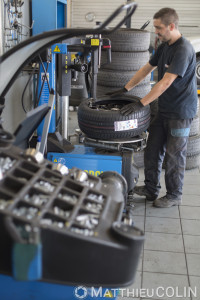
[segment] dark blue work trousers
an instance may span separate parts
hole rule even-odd
[[[153,194],[158,195],[161,187],[160,184],[160,178],[162,167],[163,160],[165,156],[165,181],[167,193],[168,198],[174,199],[177,198],[181,198],[182,192],[185,168],[186,161],[187,143],[189,135],[192,119],[169,119],[162,116],[159,112],[152,122],[149,128],[149,135],[144,155],[145,175],[145,184],[147,189]]]

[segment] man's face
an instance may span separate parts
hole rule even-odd
[[[156,33],[158,37],[161,42],[166,42],[170,41],[171,37],[171,24],[167,26],[162,23],[161,24],[161,20],[160,18],[158,19],[154,19],[153,23],[155,28],[155,35]]]

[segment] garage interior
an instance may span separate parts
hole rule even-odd
[[[0,249],[0,299],[40,300],[105,299],[109,298],[118,299],[200,299],[200,113],[199,109],[200,93],[200,0],[167,1],[145,0],[136,1],[106,0],[45,0],[41,1],[1,0],[0,7],[0,125],[0,236],[2,241]],[[122,88],[156,51],[159,42],[155,34],[152,20],[154,13],[163,7],[174,7],[180,18],[179,30],[192,44],[196,52],[197,102],[197,112],[192,122],[188,143],[182,201],[181,205],[163,209],[154,207],[152,202],[134,193],[134,186],[144,184],[144,153],[148,137],[148,129],[159,108],[157,99],[141,111],[140,117],[143,121],[139,129],[127,134],[120,129],[110,130],[113,115],[118,113],[122,106],[132,101],[137,101],[149,93],[158,81],[157,71],[152,72],[143,83],[126,94],[128,98],[110,99],[105,94]],[[163,164],[159,197],[166,195],[165,180],[165,161]],[[109,33],[110,28],[116,27],[124,17],[126,19],[116,32]],[[101,29],[104,34],[98,30],[111,15],[113,19]],[[124,116],[117,119],[116,127],[126,120]]]

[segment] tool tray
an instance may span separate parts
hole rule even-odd
[[[30,236],[26,239],[27,235],[31,228],[37,231],[42,248],[42,276],[40,280],[58,283],[77,285],[77,284],[109,286],[121,286],[130,284],[134,278],[144,238],[143,233],[137,228],[124,224],[121,220],[124,207],[124,194],[123,187],[119,189],[119,178],[113,171],[113,177],[107,176],[100,178],[88,174],[87,180],[81,182],[76,179],[74,175],[79,169],[71,169],[68,174],[63,176],[53,169],[56,165],[46,160],[39,164],[35,162],[14,146],[0,152],[0,163],[7,158],[6,170],[2,167],[2,179],[0,183],[0,237],[1,241],[0,254],[0,272],[12,275],[12,249],[15,241],[6,224],[5,220],[10,218],[19,235],[28,243],[36,243]],[[113,181],[116,176],[117,180]]]

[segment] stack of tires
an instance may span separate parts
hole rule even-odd
[[[197,110],[197,114],[194,118],[191,124],[190,132],[187,146],[186,165],[186,170],[190,170],[195,168],[200,167],[200,120],[199,103],[199,99],[198,101]],[[165,159],[163,163],[163,168],[165,168]]]
[[[200,116],[199,105],[199,101],[198,99],[197,114],[193,120],[191,125],[190,134],[187,147],[186,170],[188,170],[199,167],[200,165]]]
[[[106,64],[107,60],[107,53],[104,51],[102,51],[101,62],[101,67],[98,73],[97,88],[97,97],[101,96],[107,93],[121,88],[125,86],[126,84],[139,69],[149,61],[149,54],[150,34],[148,31],[135,29],[121,28],[120,29],[111,34],[107,36],[105,36],[111,40],[111,47],[112,61],[110,64]],[[150,84],[150,74],[143,82],[133,89],[126,94],[131,95],[143,98],[151,89]]]
[[[107,53],[104,51],[102,51],[102,64],[98,74],[97,87],[97,98],[107,93],[124,87],[136,72],[149,61],[149,51],[148,51],[150,43],[150,32],[143,30],[136,29],[120,28],[120,29],[111,34],[107,36],[111,41],[111,57],[112,61],[111,64],[106,64],[107,60]],[[142,98],[151,91],[150,80],[150,75],[137,86],[126,94],[127,95],[136,96]],[[135,164],[139,167],[144,167],[144,155],[143,151],[138,151],[140,152],[135,152],[133,157]]]
[[[186,170],[190,170],[195,168],[200,167],[200,113],[199,106],[200,98],[198,99],[197,110],[197,114],[194,118],[191,124],[190,134],[189,136],[187,148],[186,165]],[[141,151],[134,153],[134,159],[136,164],[140,169],[140,167],[144,167],[144,151]],[[158,102],[157,100],[155,103],[155,114],[156,114]],[[165,160],[163,163],[163,168],[165,168]],[[151,114],[151,117],[154,117],[154,114]]]

